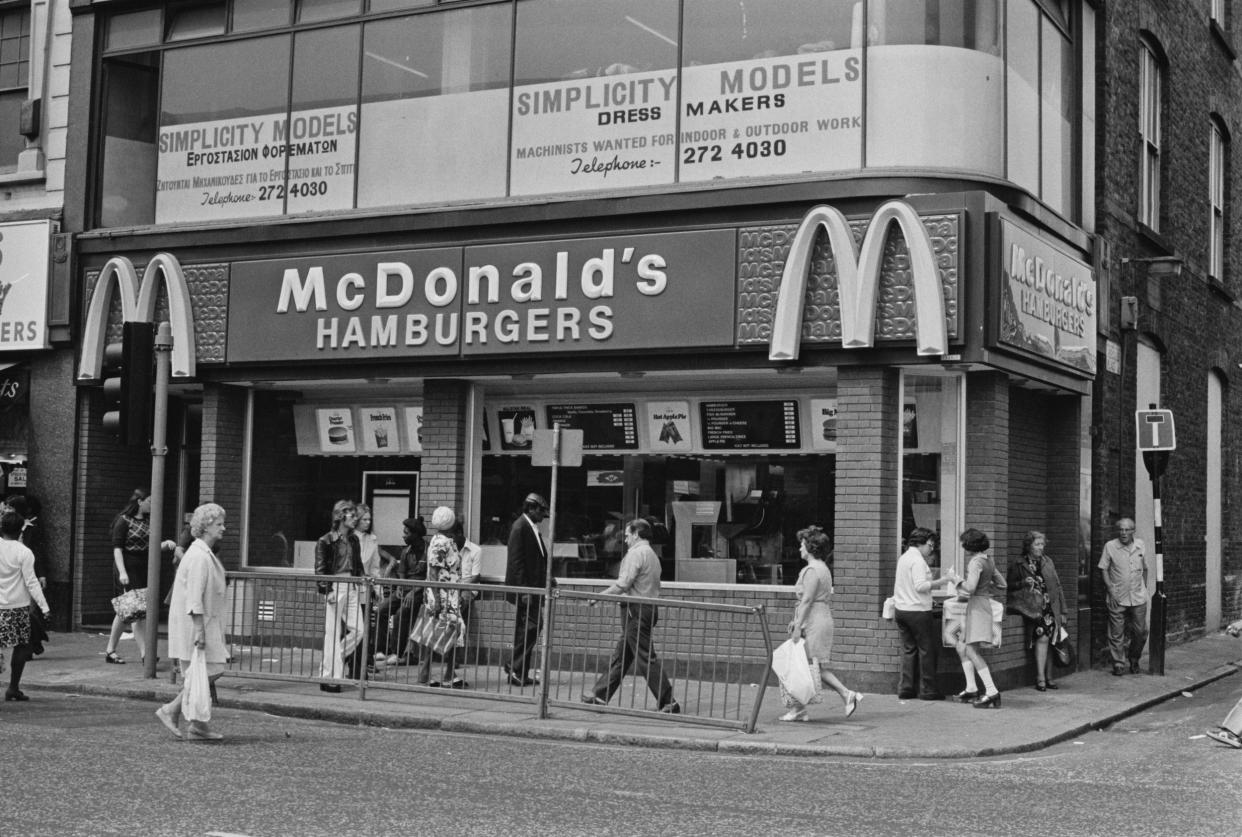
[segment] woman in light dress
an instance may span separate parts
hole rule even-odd
[[[1005,577],[999,573],[993,560],[987,553],[991,543],[985,533],[971,527],[962,533],[960,540],[967,564],[966,577],[957,585],[958,600],[967,602],[964,623],[954,642],[965,675],[966,689],[957,697],[964,702],[971,702],[976,709],[1000,708],[1001,696],[991,677],[989,668],[982,654],[982,647],[995,647],[998,643],[997,608],[993,608],[994,601],[1004,594],[1007,584]],[[984,694],[979,696],[975,680],[976,674],[984,687]]]
[[[833,591],[832,554],[829,538],[819,526],[811,526],[797,533],[801,556],[808,564],[800,573],[795,590],[800,598],[788,627],[790,638],[805,637],[807,655],[817,667],[821,681],[838,693],[844,702],[845,713],[848,718],[855,712],[863,695],[849,689],[828,669],[834,630],[834,622],[831,610],[831,598]],[[805,706],[795,702],[791,709],[780,717],[780,721],[805,721],[809,718]]]
[[[173,588],[168,620],[168,644],[170,656],[180,660],[180,671],[188,671],[193,650],[198,647],[205,655],[208,677],[213,682],[223,674],[228,658],[223,622],[227,609],[226,572],[213,550],[225,534],[225,510],[217,504],[207,503],[194,510],[190,524],[191,533],[196,539],[186,551],[178,566]],[[221,739],[222,735],[209,729],[207,720],[193,720],[182,732],[182,706],[185,696],[185,688],[172,700],[155,711],[156,717],[178,738],[213,741]]]

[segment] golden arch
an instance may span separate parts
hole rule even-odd
[[[890,223],[897,223],[904,235],[910,254],[915,298],[917,349],[918,355],[944,355],[947,351],[943,291],[937,270],[933,244],[916,211],[904,201],[892,200],[879,207],[874,214],[860,248],[856,245],[845,216],[832,206],[820,205],[809,210],[795,234],[783,271],[774,317],[769,356],[772,361],[796,360],[799,355],[808,271],[818,230],[825,229],[837,271],[843,348],[873,347],[875,312],[885,241]]]
[[[99,275],[84,324],[82,347],[78,376],[78,380],[95,380],[101,376],[109,306],[114,292],[120,292],[123,322],[154,322],[158,283],[162,279],[169,305],[169,315],[173,341],[171,356],[171,377],[176,378],[192,378],[195,374],[195,337],[191,304],[182,269],[177,259],[169,253],[158,253],[150,259],[139,283],[135,268],[127,257],[113,257],[107,262]]]

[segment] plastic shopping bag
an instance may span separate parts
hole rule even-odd
[[[205,722],[210,720],[211,703],[210,684],[207,671],[204,651],[196,646],[193,651],[188,667],[184,674],[184,696],[182,706],[182,714],[187,720]]]
[[[787,706],[791,706],[795,702],[802,705],[819,702],[820,680],[818,673],[818,664],[808,659],[806,654],[805,641],[801,638],[785,640],[773,653],[772,667],[780,682],[781,700]]]

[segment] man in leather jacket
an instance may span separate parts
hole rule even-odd
[[[366,588],[347,579],[363,575],[360,543],[354,532],[357,519],[356,505],[350,500],[340,500],[333,506],[332,529],[316,542],[315,573],[326,578],[318,584],[319,593],[325,597],[325,632],[322,677],[335,680],[360,677],[362,660],[356,649],[362,635],[362,593]],[[320,689],[329,692],[341,692],[340,684],[322,683]]]

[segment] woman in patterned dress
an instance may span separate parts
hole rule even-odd
[[[20,689],[20,681],[25,665],[33,655],[30,645],[30,606],[32,601],[37,604],[45,618],[49,613],[49,608],[35,573],[33,552],[19,541],[24,519],[16,512],[10,509],[0,514],[0,670],[2,670],[2,653],[5,648],[12,647],[10,683],[5,693],[5,701],[24,701],[29,700]]]
[[[427,581],[454,583],[461,583],[462,558],[451,534],[457,517],[448,506],[440,506],[433,513],[429,527],[434,533],[426,549]],[[461,608],[461,591],[456,589],[428,588],[424,591],[423,613],[462,623]],[[420,651],[420,659],[417,684],[463,689],[469,686],[463,678],[455,676],[455,650],[450,650],[443,655],[443,674],[440,680],[430,681],[431,651],[425,648]]]
[[[847,718],[854,713],[863,695],[849,689],[829,670],[834,624],[831,608],[831,597],[833,593],[832,552],[828,537],[819,526],[811,526],[797,533],[801,556],[808,564],[800,573],[795,590],[799,596],[799,601],[788,627],[789,637],[805,637],[806,652],[812,663],[817,664],[820,680],[839,694],[843,701]],[[807,721],[808,717],[805,706],[793,700],[792,708],[780,717],[780,721]]]
[[[1066,604],[1058,574],[1050,558],[1044,554],[1046,536],[1040,531],[1029,531],[1024,539],[1021,559],[1009,568],[1007,583],[1010,596],[1017,590],[1029,587],[1044,603],[1042,612],[1036,620],[1023,616],[1028,632],[1028,647],[1033,648],[1036,664],[1036,690],[1042,691],[1059,688],[1052,679],[1053,669],[1050,648],[1066,618]]]
[[[142,488],[136,488],[123,510],[114,518],[111,528],[111,540],[113,551],[115,595],[119,595],[127,589],[147,589],[147,580],[149,525],[147,520],[151,505],[149,492]],[[124,664],[125,660],[116,653],[117,644],[127,625],[118,614],[113,621],[105,655],[105,662],[115,664]],[[142,660],[146,655],[145,618],[129,623]],[[162,548],[170,550],[177,546],[173,540],[162,542]],[[148,593],[148,604],[152,600]]]

